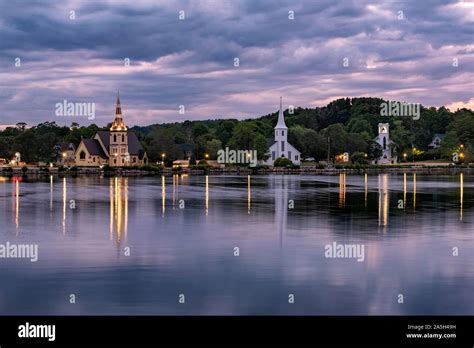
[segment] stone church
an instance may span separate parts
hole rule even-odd
[[[148,163],[147,155],[139,141],[135,133],[128,131],[123,119],[122,114],[120,101],[120,97],[118,94],[116,105],[115,118],[111,126],[109,131],[100,131],[91,139],[82,139],[75,153],[75,166],[94,166],[109,165],[113,167],[134,166],[140,166]]]
[[[283,111],[282,106],[282,99],[280,96],[280,105],[278,119],[277,123],[274,129],[275,130],[273,143],[269,147],[269,158],[263,164],[269,165],[273,165],[277,158],[284,157],[289,159],[296,165],[300,165],[301,161],[301,153],[289,143],[287,139],[288,135],[288,128],[285,123]]]

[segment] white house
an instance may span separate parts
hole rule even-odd
[[[389,133],[389,123],[379,123],[378,126],[379,135],[374,139],[382,148],[382,154],[379,159],[374,160],[372,164],[392,164],[397,163],[397,157],[392,146],[391,146],[394,142],[390,140]]]
[[[269,148],[269,158],[263,164],[269,165],[273,165],[276,159],[282,157],[290,159],[295,165],[300,165],[301,161],[301,153],[289,143],[287,139],[288,135],[288,128],[285,123],[283,111],[282,106],[282,97],[280,97],[280,106],[277,124],[275,127],[274,140],[273,144]]]
[[[445,134],[441,134],[437,133],[438,134],[435,134],[433,139],[431,143],[427,146],[434,149],[435,149],[439,148],[441,145],[441,143],[445,136]]]

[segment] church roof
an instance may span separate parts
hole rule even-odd
[[[280,97],[280,106],[279,110],[278,121],[275,127],[275,129],[280,129],[282,128],[287,129],[287,127],[285,123],[283,111],[282,106],[282,97]]]
[[[95,156],[99,156],[104,159],[107,159],[108,157],[104,152],[98,140],[94,139],[83,139],[82,141],[90,155]]]
[[[135,133],[128,131],[127,134],[128,146],[129,154],[132,155],[138,155],[140,159],[142,159],[144,155],[144,150]],[[110,144],[110,131],[99,131],[97,134],[100,139],[100,140],[106,149],[109,150]]]
[[[70,151],[75,151],[75,147],[73,143],[63,142],[60,143],[61,152]]]

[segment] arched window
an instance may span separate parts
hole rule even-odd
[[[81,151],[80,154],[80,160],[85,160],[86,156],[85,152],[83,151]]]
[[[386,150],[386,137],[383,137],[383,150]]]
[[[114,136],[114,143],[116,143],[117,139],[115,133]]]
[[[124,140],[124,135],[122,133],[122,143],[126,142]]]

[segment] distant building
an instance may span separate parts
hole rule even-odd
[[[182,168],[188,168],[190,164],[188,163],[191,161],[187,160],[176,160],[174,161],[173,162],[173,168],[177,168],[181,167]]]
[[[139,141],[135,133],[128,131],[123,120],[119,95],[117,97],[115,118],[111,126],[110,131],[100,131],[91,139],[82,139],[75,153],[75,164],[78,166],[98,166],[107,164],[113,167],[144,165],[148,163],[147,155]]]
[[[268,160],[264,161],[264,164],[269,165],[273,165],[276,159],[282,157],[290,159],[295,165],[300,165],[301,161],[301,153],[289,143],[287,139],[288,135],[288,128],[285,123],[283,111],[282,106],[282,99],[280,96],[280,106],[277,124],[274,129],[275,130],[273,143],[269,147],[269,156]]]
[[[63,165],[74,165],[75,163],[75,155],[76,149],[73,143],[63,142],[59,144],[59,151],[60,151],[58,160],[58,164]]]
[[[341,163],[348,163],[349,161],[349,153],[347,152],[343,152],[345,153],[340,154],[335,157],[336,161],[336,162]]]
[[[441,143],[445,136],[445,134],[441,134],[437,133],[438,134],[435,134],[432,141],[428,146],[429,147],[435,149],[439,148],[441,145]]]
[[[379,123],[378,126],[379,135],[374,139],[382,148],[382,154],[379,158],[374,160],[372,164],[392,164],[397,163],[397,157],[395,153],[392,145],[393,141],[390,140],[389,133],[389,123]]]

